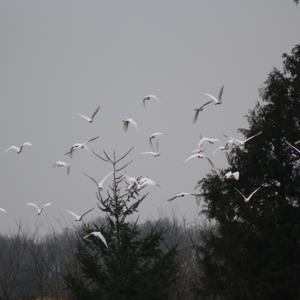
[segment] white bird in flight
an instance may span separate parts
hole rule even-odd
[[[100,137],[98,136],[96,137],[95,137],[89,140],[82,143],[76,143],[71,146],[70,150],[66,153],[64,154],[66,155],[70,155],[71,159],[73,155],[73,153],[74,151],[80,149],[85,149],[89,151],[91,150],[87,147],[87,143],[91,142],[98,139]]]
[[[196,123],[200,112],[203,111],[204,107],[213,102],[211,100],[207,102],[206,103],[199,107],[194,109],[195,112],[193,120],[193,123]]]
[[[123,128],[125,132],[128,130],[129,124],[131,124],[137,129],[138,126],[136,120],[135,122],[132,118],[128,118],[123,120],[122,119],[123,124]]]
[[[95,209],[93,208],[88,210],[87,211],[80,215],[78,215],[75,213],[69,210],[66,210],[66,212],[67,212],[74,217],[75,217],[75,221],[77,222],[81,221],[83,217]]]
[[[240,191],[236,188],[235,189],[243,198],[245,201],[246,202],[248,202],[257,191],[260,190],[261,187],[260,187],[255,190],[247,197]]]
[[[193,154],[186,159],[185,162],[187,162],[192,159],[196,158],[203,159],[201,158],[207,159],[207,160],[211,166],[211,167],[215,169],[215,167],[213,163],[210,158],[204,155],[201,152]]]
[[[84,236],[83,239],[86,239],[90,237],[91,236],[93,236],[98,238],[104,243],[107,248],[108,248],[108,246],[105,238],[101,233],[100,231],[96,231],[92,232]]]
[[[135,187],[138,191],[140,188],[140,186],[136,178],[134,177],[130,177],[125,174],[124,174],[126,185],[127,183],[127,189],[128,191],[134,188]]]
[[[157,96],[153,95],[148,95],[144,97],[143,100],[143,104],[146,108],[146,101],[154,100],[158,103],[160,103],[159,98]]]
[[[40,208],[38,205],[32,202],[27,202],[29,203],[25,203],[29,206],[34,206],[32,207],[36,208],[38,217],[41,213],[42,213],[45,208],[53,204],[51,202],[47,203]]]
[[[156,146],[158,149],[158,137],[165,134],[166,133],[160,132],[156,132],[152,133],[149,137],[149,142],[151,147],[153,148],[153,145],[152,140],[156,138],[157,143]]]
[[[11,150],[14,150],[18,153],[16,154],[20,154],[23,150],[25,146],[32,146],[32,143],[28,142],[23,143],[20,147],[19,145],[19,147],[14,145],[11,146],[4,151],[7,152]]]
[[[154,157],[159,157],[160,155],[160,153],[159,152],[149,151],[145,151],[147,152],[142,152],[141,155],[152,155]]]
[[[0,208],[0,211],[4,213],[8,213],[7,212],[4,208]]]
[[[100,104],[93,113],[91,117],[89,117],[79,113],[78,115],[89,122],[90,123],[92,123],[93,122],[96,115],[99,111],[100,109]]]
[[[262,131],[259,132],[254,135],[250,137],[245,139],[246,140],[240,140],[236,138],[224,135],[229,138],[230,138],[230,140],[226,142],[229,143],[234,143],[240,146],[244,146],[246,142],[247,142],[256,137],[262,133]]]
[[[54,164],[53,168],[58,167],[66,167],[67,171],[68,176],[70,173],[71,168],[70,164],[62,161],[58,161]]]
[[[240,177],[239,171],[234,172],[230,171],[228,172],[223,176],[227,179],[232,179],[239,180],[239,175]]]
[[[226,145],[224,146],[220,146],[216,148],[213,152],[214,155],[217,151],[223,151],[228,150],[228,146],[227,148]]]
[[[209,142],[207,143],[213,144],[217,142],[220,143],[220,140],[215,138],[202,137],[201,135],[201,138],[197,145],[197,148],[200,149],[201,149],[201,148],[205,142]]]
[[[141,189],[149,185],[154,186],[160,187],[160,185],[158,184],[152,179],[151,178],[142,176],[141,178],[140,176],[137,180],[138,183],[140,188]]]
[[[86,176],[98,186],[96,187],[100,190],[103,190],[103,185],[106,179],[114,173],[112,172],[109,173],[99,182],[92,177],[85,173],[83,174]]]
[[[169,199],[168,200],[169,202],[175,200],[177,198],[179,198],[187,196],[192,196],[196,197],[197,196],[201,196],[198,194],[183,192],[181,193],[180,193],[176,195]]]
[[[210,94],[206,93],[203,94],[205,95],[211,99],[212,100],[203,105],[207,105],[214,102],[215,105],[222,104],[222,98],[224,87],[224,85],[223,85],[220,90],[217,98],[214,96]]]

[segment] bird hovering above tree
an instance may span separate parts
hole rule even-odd
[[[213,163],[210,158],[204,155],[200,152],[193,154],[186,159],[185,162],[187,162],[192,159],[196,158],[203,159],[203,158],[207,160],[213,169],[215,169],[215,167]]]
[[[79,149],[85,149],[89,151],[90,152],[91,152],[89,148],[87,146],[88,143],[98,139],[100,137],[98,136],[96,137],[95,137],[89,140],[82,143],[76,143],[71,146],[70,150],[66,153],[64,154],[66,155],[70,155],[71,159],[73,156],[73,152]]]
[[[83,174],[96,184],[98,189],[102,191],[103,189],[103,185],[106,179],[114,173],[112,172],[109,173],[99,182],[92,177],[85,173]]]
[[[226,142],[228,143],[229,142],[234,143],[239,146],[244,146],[246,142],[247,142],[258,136],[263,132],[261,131],[260,131],[254,135],[249,137],[244,140],[240,140],[236,138],[225,135],[224,136],[228,138],[230,138],[230,140]]]
[[[100,239],[108,249],[108,246],[105,238],[101,233],[100,231],[94,231],[84,236],[83,239],[88,239],[90,237],[96,237]]]
[[[25,203],[29,206],[33,206],[37,211],[37,214],[38,216],[41,215],[41,214],[45,208],[53,204],[51,202],[47,203],[40,208],[38,205],[32,202],[27,202],[29,203]]]
[[[75,221],[77,222],[81,221],[83,217],[95,209],[93,208],[88,210],[87,211],[80,215],[78,215],[75,213],[69,210],[66,210],[66,212],[67,212],[74,217],[75,217]]]
[[[239,171],[234,172],[230,171],[228,172],[223,176],[227,179],[232,179],[239,180],[240,173],[239,172]]]
[[[256,192],[260,190],[261,187],[260,187],[256,189],[247,197],[240,191],[236,188],[235,189],[243,198],[245,201],[246,202],[248,202]]]

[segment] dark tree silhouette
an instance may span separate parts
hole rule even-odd
[[[78,239],[78,248],[77,255],[80,265],[80,271],[78,275],[70,274],[66,275],[66,282],[72,293],[74,299],[83,300],[87,299],[91,300],[104,299],[133,300],[137,299],[144,300],[166,299],[172,284],[175,280],[176,269],[175,264],[176,247],[167,247],[163,242],[163,229],[151,227],[148,233],[141,235],[136,221],[132,223],[128,221],[128,217],[132,217],[147,194],[139,195],[142,191],[137,183],[132,182],[126,185],[126,178],[121,173],[131,162],[122,164],[131,150],[117,160],[115,152],[111,158],[105,151],[103,157],[95,153],[100,159],[111,164],[113,171],[112,178],[112,184],[106,194],[99,190],[97,194],[98,204],[101,211],[106,213],[106,222],[100,226],[96,224],[90,225],[84,225]],[[95,237],[85,239],[81,237],[92,231],[100,231],[107,239],[108,249],[101,240]]]
[[[215,222],[215,230],[207,231],[203,236],[204,244],[197,247],[199,266],[202,272],[198,292],[207,297],[219,297],[223,299],[300,299],[300,154],[291,146],[300,139],[300,45],[296,45],[292,51],[291,55],[284,54],[283,70],[274,69],[269,75],[261,92],[263,102],[258,104],[248,115],[249,129],[239,129],[246,138],[262,131],[261,135],[246,143],[244,147],[238,146],[234,147],[227,156],[230,168],[212,173],[199,182],[199,187],[203,193],[204,211],[208,218]],[[240,170],[240,181],[224,179],[224,174],[230,170]],[[261,188],[249,201],[245,201],[236,188],[247,196],[257,187]]]

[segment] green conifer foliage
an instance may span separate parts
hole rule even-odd
[[[234,146],[227,157],[230,168],[210,174],[203,179],[199,181],[199,188],[202,192],[204,209],[206,216],[215,223],[215,230],[209,231],[203,234],[204,243],[197,247],[198,261],[202,274],[197,291],[208,299],[215,297],[219,299],[300,299],[300,154],[290,145],[297,146],[297,142],[300,138],[300,45],[296,45],[292,51],[291,55],[283,54],[283,70],[274,69],[269,75],[261,92],[262,101],[248,114],[249,129],[239,129],[246,139],[262,130],[262,133],[243,146]],[[238,181],[225,179],[223,175],[230,170],[240,170],[240,177]],[[257,188],[260,188],[249,201],[245,201],[237,189],[247,196]]]
[[[135,184],[129,190],[125,188],[126,177],[123,176],[123,172],[130,163],[122,163],[132,149],[117,159],[114,153],[112,158],[105,151],[103,156],[96,154],[100,159],[112,165],[112,183],[108,191],[98,191],[97,196],[99,209],[106,214],[106,221],[102,226],[85,224],[82,228],[82,233],[79,234],[77,256],[80,266],[80,274],[67,274],[66,282],[72,293],[74,299],[83,300],[118,300],[167,299],[171,286],[175,279],[176,270],[175,259],[177,250],[175,246],[171,249],[164,246],[163,239],[164,230],[152,227],[145,235],[141,236],[137,221],[132,222],[132,218],[147,195],[140,195],[143,189],[139,190]],[[100,231],[107,240],[108,248],[97,236],[82,240],[82,236],[93,231]],[[128,217],[132,217],[129,223]]]

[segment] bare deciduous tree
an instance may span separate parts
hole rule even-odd
[[[18,279],[20,271],[22,267],[23,259],[26,251],[28,238],[22,231],[21,225],[18,223],[18,231],[14,236],[7,239],[7,243],[5,249],[2,250],[0,254],[1,255],[0,260],[1,265],[0,280],[0,287],[1,299],[5,300],[9,300],[13,299],[17,289],[18,283]]]

